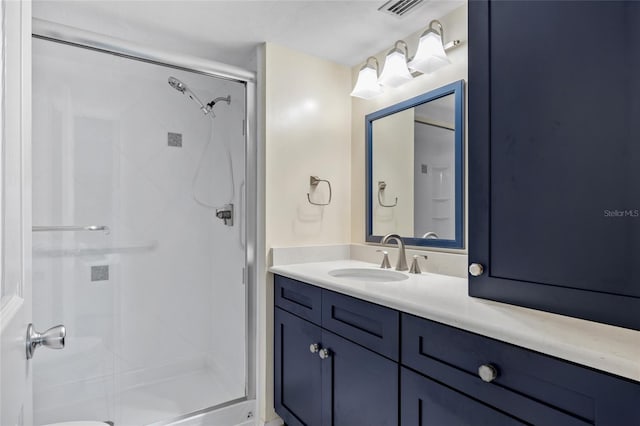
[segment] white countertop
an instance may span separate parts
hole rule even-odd
[[[328,289],[496,339],[634,380],[640,381],[640,332],[632,330],[467,296],[467,279],[427,273],[419,275],[407,274],[408,280],[386,283],[364,282],[330,276],[329,271],[341,268],[369,268],[378,269],[378,265],[352,260],[337,260],[323,262],[291,264],[270,267],[270,272],[309,283]]]

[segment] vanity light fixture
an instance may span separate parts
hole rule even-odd
[[[429,24],[428,29],[423,32],[419,40],[419,44],[415,56],[408,64],[411,69],[425,74],[434,72],[436,70],[451,63],[447,56],[443,42],[444,32],[442,24],[437,20],[432,20]]]
[[[369,57],[359,72],[358,79],[352,92],[351,96],[367,99],[380,95],[383,91],[381,86],[398,87],[412,80],[414,76],[431,73],[442,67],[451,63],[446,52],[453,48],[457,47],[461,44],[461,40],[453,40],[445,44],[443,25],[437,20],[432,20],[425,31],[421,35],[416,53],[413,58],[408,58],[408,44],[402,40],[398,40],[391,51],[387,54],[381,75],[376,82],[378,67],[378,62],[375,57]],[[369,64],[373,61],[375,62],[375,67]]]
[[[383,89],[378,82],[378,73],[379,63],[375,57],[369,57],[362,68],[360,69],[355,87],[351,93],[351,96],[366,99],[370,99],[383,93]],[[370,64],[371,61],[374,65]]]
[[[385,62],[384,67],[378,82],[384,86],[394,87],[398,87],[412,80],[413,78],[408,68],[407,62],[408,52],[408,44],[402,40],[397,40],[393,49],[388,53]]]

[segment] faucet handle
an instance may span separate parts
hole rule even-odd
[[[418,260],[420,256],[418,255],[414,255],[413,258],[409,273],[416,274],[421,274],[421,269],[420,269]],[[422,256],[426,259],[424,260],[428,259],[428,256],[424,255]]]
[[[391,267],[388,255],[388,252],[384,250],[376,250],[376,252],[380,252],[383,253],[383,259],[380,268],[386,269],[390,269]]]

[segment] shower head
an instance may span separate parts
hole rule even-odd
[[[176,78],[174,77],[169,77],[168,81],[169,85],[182,93],[184,93],[187,88],[186,85]]]
[[[205,115],[211,113],[212,118],[216,116],[212,111],[214,105],[219,102],[226,102],[229,106],[231,102],[231,98],[230,94],[225,97],[218,97],[214,99],[210,102],[205,105],[183,82],[174,77],[170,76],[168,79],[168,84],[175,89],[184,94],[185,94],[195,102],[197,103]]]
[[[182,82],[176,78],[171,76],[168,80],[168,84],[175,89],[182,93],[186,95],[195,102],[196,102],[205,115],[211,112],[211,108],[204,105],[196,95]]]

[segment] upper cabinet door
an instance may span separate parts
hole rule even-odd
[[[469,262],[482,265],[482,271],[475,266],[468,286],[471,295],[640,330],[640,148],[640,2],[589,1],[585,2],[547,1],[473,1],[469,3]]]

